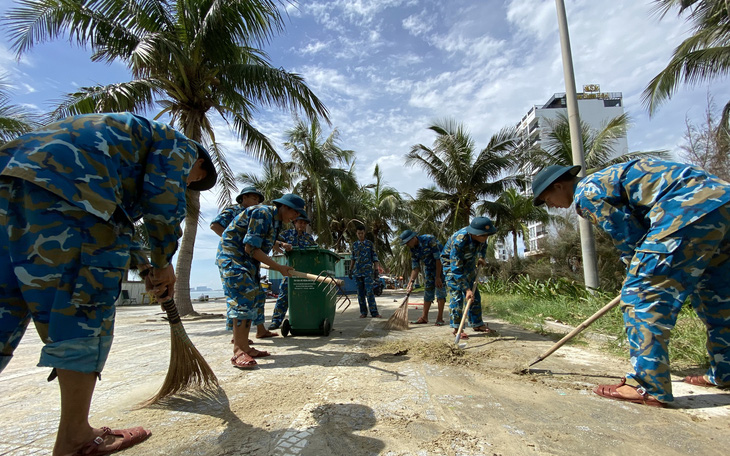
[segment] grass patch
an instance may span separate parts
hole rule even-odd
[[[584,321],[609,302],[612,297],[605,295],[575,298],[570,298],[558,295],[550,299],[530,297],[512,294],[482,294],[482,301],[485,311],[511,323],[533,330],[537,327],[540,332],[545,332],[543,326],[546,319],[552,319],[558,322],[575,327]],[[670,349],[670,361],[675,368],[704,367],[709,366],[705,346],[706,336],[704,324],[688,306],[684,306],[680,313],[675,327],[671,334]],[[615,342],[606,342],[604,347],[613,353],[628,358],[623,317],[618,305],[592,324],[586,331],[617,337]]]

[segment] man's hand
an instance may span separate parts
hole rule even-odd
[[[284,276],[289,277],[291,277],[291,273],[296,270],[293,267],[285,265],[277,265],[276,270]]]
[[[151,284],[151,288],[147,288],[158,298],[174,298],[174,286],[176,279],[173,266],[170,264],[164,268],[153,268],[151,273],[147,276]]]
[[[483,258],[479,258],[477,262],[477,266],[482,267],[486,265],[486,260]]]
[[[282,243],[281,246],[284,250],[288,252],[292,250],[293,247],[292,244],[286,243]]]
[[[437,274],[435,280],[435,284],[436,288],[442,288],[443,286],[443,281],[440,275]]]
[[[412,281],[409,281],[407,286],[406,289],[407,293],[411,293],[412,290],[414,285],[414,281],[410,280]]]
[[[467,301],[473,300],[474,296],[474,294],[471,289],[468,289],[466,292],[465,297]]]

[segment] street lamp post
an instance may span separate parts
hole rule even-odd
[[[563,0],[556,0],[556,7],[558,19],[566,93],[566,100],[570,131],[573,165],[581,165],[580,177],[584,177],[586,173],[586,168],[576,90],[572,57],[565,7]],[[596,289],[599,284],[594,237],[592,226],[588,220],[579,216],[579,225],[585,285],[590,289]]]

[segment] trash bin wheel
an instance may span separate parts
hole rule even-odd
[[[287,337],[289,335],[291,328],[291,326],[288,319],[285,319],[282,324],[281,330],[282,334],[283,337]]]
[[[328,319],[325,319],[323,323],[323,334],[324,336],[328,336],[330,334],[331,328],[331,324]]]

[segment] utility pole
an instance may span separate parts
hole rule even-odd
[[[572,57],[564,0],[556,0],[556,6],[561,46],[566,95],[566,99],[570,131],[573,164],[582,166],[578,177],[585,177],[586,170],[578,105]],[[590,289],[596,289],[599,284],[597,269],[597,262],[593,229],[589,221],[579,216],[579,229],[580,233],[585,285]]]

